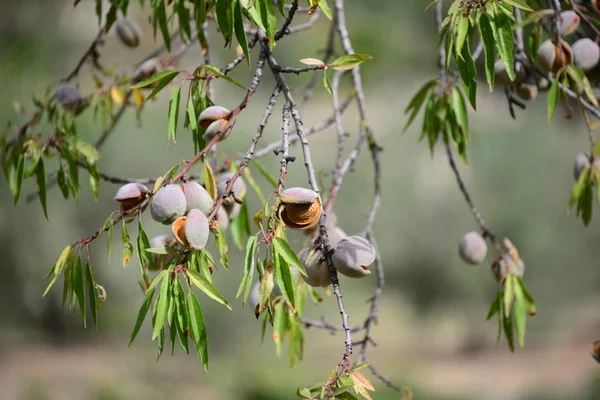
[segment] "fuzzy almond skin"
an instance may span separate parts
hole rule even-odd
[[[217,212],[217,223],[222,231],[226,231],[228,229],[229,225],[229,216],[226,211],[224,207],[219,207],[218,211]]]
[[[224,107],[215,105],[208,107],[202,111],[198,118],[198,125],[204,128],[208,128],[214,121],[224,119],[230,114],[230,110]]]
[[[282,203],[289,204],[312,204],[318,199],[318,194],[313,190],[300,187],[292,187],[285,190],[281,192],[280,197]]]
[[[183,192],[186,199],[186,213],[194,209],[198,209],[208,216],[212,210],[214,205],[214,201],[210,195],[202,185],[195,181],[186,182],[182,187]]]
[[[573,61],[573,53],[571,48],[568,43],[562,40],[559,41],[559,45],[555,45],[549,38],[539,46],[535,63],[545,75],[551,72],[555,73],[563,67],[572,63]]]
[[[483,262],[487,253],[487,245],[484,238],[478,232],[469,232],[460,240],[458,248],[461,259],[466,263],[472,265],[477,265]]]
[[[346,276],[353,278],[361,278],[372,274],[369,268],[373,263],[377,256],[375,246],[365,238],[358,236],[348,236],[340,241],[332,257],[334,265],[338,272]]]
[[[74,85],[66,82],[59,85],[56,92],[56,98],[63,108],[70,111],[75,111],[80,107],[83,102],[83,96],[80,90]]]
[[[139,26],[135,21],[130,18],[125,17],[118,20],[115,25],[116,27],[116,32],[117,36],[122,43],[128,47],[134,48],[139,46],[142,32]]]
[[[143,62],[134,73],[132,77],[132,82],[137,83],[141,82],[149,78],[153,75],[161,71],[162,69],[162,65],[160,61],[156,58],[152,58]]]
[[[560,13],[559,23],[558,29],[560,35],[565,36],[569,35],[576,31],[579,27],[580,23],[580,18],[575,11],[571,10],[567,10]]]
[[[172,184],[170,184],[158,190],[152,198],[150,202],[150,210],[152,218],[157,222],[167,225],[172,223],[176,219],[184,215],[186,210],[186,198],[180,186]]]
[[[203,139],[208,142],[212,141],[226,124],[228,121],[224,119],[219,119],[210,123],[210,124],[206,129],[203,135]],[[228,138],[233,128],[233,124],[227,128],[227,129],[221,136],[218,141],[220,142]]]
[[[573,170],[575,181],[577,181],[585,169],[590,166],[590,160],[587,154],[582,152],[582,153],[577,154],[576,158],[574,163]]]
[[[302,275],[302,277],[307,284],[314,287],[326,287],[330,285],[331,281],[327,264],[326,262],[320,260],[321,252],[305,247],[300,254],[300,259],[303,263],[306,271],[306,276]]]
[[[189,247],[195,250],[201,250],[205,248],[210,234],[209,221],[202,211],[193,208],[187,215],[184,227],[185,236]]]
[[[114,200],[118,201],[121,205],[121,210],[123,211],[128,210],[138,205],[145,200],[147,195],[150,191],[144,185],[137,183],[130,183],[121,187],[117,192],[114,198]]]
[[[597,43],[592,40],[588,38],[583,38],[573,43],[572,48],[573,53],[574,63],[581,68],[586,72],[593,70],[597,66],[600,61],[600,48]]]
[[[233,178],[234,174],[233,172],[228,172],[222,174],[218,176],[217,181],[217,198],[221,198],[225,194],[229,181]],[[245,182],[240,175],[233,184],[232,191],[235,196],[239,198],[244,198],[247,192],[247,188]],[[224,199],[223,204],[227,206],[231,205],[235,202],[231,196]],[[235,218],[230,216],[231,219]]]

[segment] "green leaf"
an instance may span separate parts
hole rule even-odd
[[[231,8],[230,8],[232,1],[230,0],[216,0],[216,13],[218,26],[227,44],[231,42],[231,34],[233,29]]]
[[[39,199],[43,209],[44,215],[48,221],[47,205],[46,184],[46,177],[43,159],[40,159],[37,164],[36,171],[36,179],[38,194]]]
[[[70,254],[73,247],[70,243],[62,251],[58,259],[55,264],[46,277],[49,278],[52,274],[54,275],[51,281],[44,292],[43,297],[47,294],[54,284],[60,275],[64,268],[67,260]]]
[[[578,89],[582,89],[589,101],[596,107],[598,107],[598,102],[594,94],[592,86],[589,80],[586,76],[583,70],[579,67],[571,64],[567,66],[567,72],[575,81],[579,87]]]
[[[188,310],[190,321],[190,332],[200,359],[204,366],[205,370],[208,370],[208,345],[207,334],[201,307],[193,292],[190,289],[188,296]]]
[[[292,277],[288,263],[281,257],[279,255],[275,247],[273,249],[273,261],[275,268],[275,275],[277,283],[286,301],[292,309],[295,309],[295,300],[296,296],[295,291],[295,285],[293,284]]]
[[[150,247],[149,239],[141,224],[141,218],[138,222],[137,252],[138,260],[143,278],[147,281],[147,277],[146,267],[149,269],[153,269],[153,261],[152,257],[146,249]]]
[[[10,189],[13,195],[14,203],[17,204],[20,194],[23,177],[24,163],[24,154],[19,154],[19,155],[15,164],[9,171],[9,183]]]
[[[516,330],[518,338],[519,346],[523,349],[525,342],[526,327],[527,317],[527,309],[525,297],[520,285],[514,279],[514,288],[515,294],[514,311]]]
[[[132,86],[131,89],[142,88],[153,84],[158,82],[157,88],[160,87],[158,90],[154,89],[152,93],[155,94],[163,88],[175,78],[179,73],[179,71],[173,70],[168,70],[155,74],[147,79]],[[149,95],[146,101],[153,96],[154,95]]]
[[[502,323],[505,334],[509,347],[511,351],[514,351],[514,345],[513,330],[512,319],[509,314],[509,316],[503,316],[502,319]]]
[[[325,16],[330,20],[334,19],[333,18],[333,15],[329,6],[327,2],[327,0],[317,0],[318,4],[319,7]]]
[[[406,114],[410,112],[411,113],[403,130],[403,132],[406,132],[421,108],[427,96],[430,91],[438,82],[437,80],[430,80],[421,87],[417,93],[413,96],[404,112]]]
[[[211,65],[205,65],[204,68],[208,70],[216,76],[225,80],[239,87],[244,90],[246,90],[246,88],[242,85],[230,77],[222,73],[219,68],[216,67]]]
[[[197,272],[188,269],[186,272],[191,282],[208,296],[219,303],[224,305],[231,310],[231,307],[227,300],[207,279],[202,276]]]
[[[504,0],[504,3],[508,4],[526,11],[533,12],[534,10],[527,5],[525,0]]]
[[[130,347],[133,342],[139,331],[146,317],[148,310],[150,306],[155,292],[155,288],[153,287],[146,292],[144,300],[138,314],[135,325],[131,334],[129,345]]]
[[[242,7],[239,0],[233,0],[232,4],[233,10],[233,17],[234,29],[236,37],[245,57],[248,66],[250,67],[251,63],[250,56],[247,39],[245,34],[243,17],[242,11]]]
[[[153,1],[154,9],[154,13],[155,23],[157,21],[161,31],[166,48],[170,53],[171,49],[171,45],[169,29],[168,28],[167,13],[165,4],[163,0],[158,1]]]
[[[500,56],[506,68],[507,73],[511,81],[515,79],[513,51],[514,45],[514,38],[510,19],[506,14],[498,10],[499,7],[497,3],[494,3],[495,14],[494,19],[495,30],[496,34],[495,39]]]
[[[487,315],[486,320],[490,320],[494,315],[500,311],[500,305],[501,299],[499,295],[498,294],[495,299],[490,308]]]
[[[495,63],[496,59],[495,50],[495,43],[493,29],[486,14],[482,14],[479,21],[478,27],[485,54],[485,71],[490,91],[493,90],[495,75]]]
[[[476,67],[471,55],[470,50],[469,43],[467,42],[462,51],[462,58],[457,56],[456,60],[466,94],[472,107],[476,110],[476,90],[477,86],[476,77]]]
[[[69,188],[68,184],[66,180],[66,176],[63,168],[61,164],[57,173],[57,182],[63,196],[65,200],[68,199],[69,193]]]
[[[305,276],[306,276],[306,272],[302,263],[299,259],[294,250],[291,248],[286,240],[282,238],[274,238],[273,244],[274,246],[274,250],[281,255],[288,264],[293,266],[298,269],[299,272]]]
[[[265,270],[262,277],[260,281],[259,290],[259,303],[261,310],[267,302],[271,294],[274,287],[274,277],[270,270]]]
[[[215,244],[218,248],[220,253],[220,262],[222,266],[226,269],[228,269],[228,248],[225,234],[223,230],[217,225],[217,230],[215,238]]]
[[[249,216],[248,211],[248,207],[246,201],[241,205],[240,212],[237,217],[232,220],[230,224],[230,228],[236,247],[241,250],[243,246],[243,242],[246,236],[249,236],[251,232]]]
[[[92,145],[82,140],[78,139],[75,143],[75,147],[78,152],[84,156],[89,163],[93,163],[99,159],[99,154],[97,149]]]
[[[258,160],[254,159],[251,162],[258,170],[260,173],[267,181],[269,183],[274,187],[272,188],[277,188],[278,184],[278,179],[275,178]]]
[[[128,231],[125,220],[123,220],[121,234],[121,240],[123,247],[122,263],[124,268],[127,265],[133,253],[133,246],[130,241],[130,237]]]
[[[96,295],[95,282],[93,276],[93,269],[91,264],[88,261],[86,264],[86,280],[88,288],[88,293],[90,308],[91,313],[94,326],[97,330],[97,310],[98,305],[96,301]]]
[[[256,248],[257,236],[256,235],[249,237],[246,246],[246,250],[244,270],[244,275],[236,294],[236,299],[244,292],[243,300],[244,305],[245,304],[251,287],[254,273],[255,262]]]
[[[161,280],[169,274],[169,271],[167,270],[162,270],[154,279],[146,291],[146,293],[151,290],[155,288]]]
[[[176,137],[178,121],[180,100],[181,92],[181,86],[177,86],[172,89],[171,98],[169,103],[168,120],[168,136],[167,143],[171,140],[175,143],[176,141]]]
[[[323,74],[323,84],[326,91],[331,95],[333,94],[332,90],[332,86],[331,81],[326,71],[324,71]]]
[[[276,353],[279,358],[281,355],[281,343],[283,338],[285,325],[285,311],[283,308],[283,302],[277,302],[274,307],[273,328],[273,339],[275,343],[276,347]]]
[[[96,165],[88,162],[89,183],[92,193],[93,199],[97,202],[99,198],[99,182],[100,178],[99,175],[99,171]]]
[[[167,316],[170,300],[171,302],[170,295],[171,278],[170,275],[167,279],[163,279],[161,286],[159,295],[158,300],[156,312],[156,320],[153,327],[153,331],[152,340],[154,341],[162,330],[167,318]]]
[[[467,36],[469,28],[469,17],[466,15],[462,15],[458,17],[455,29],[456,30],[456,34],[455,51],[458,56],[462,54],[463,47],[466,41]]]
[[[467,109],[464,100],[463,95],[457,87],[452,87],[452,106],[454,113],[457,122],[462,135],[465,141],[469,141],[469,126]]]
[[[86,318],[85,295],[85,286],[82,267],[81,256],[75,257],[72,272],[72,287],[78,301],[81,313],[83,317],[84,327],[86,326]]]
[[[504,293],[503,297],[504,307],[504,316],[509,317],[511,313],[513,303],[515,295],[514,292],[514,275],[508,275],[504,282]]]
[[[185,296],[183,292],[183,288],[178,278],[175,282],[175,287],[174,292],[177,300],[176,303],[176,314],[177,322],[175,323],[177,335],[181,346],[185,353],[189,354],[187,330],[189,326],[189,320],[187,306],[187,302]]]
[[[336,70],[347,70],[351,69],[360,64],[368,61],[373,59],[373,57],[367,54],[348,54],[350,55],[345,55],[338,58],[332,62],[329,66]]]
[[[550,88],[548,92],[547,105],[547,112],[548,116],[547,117],[548,125],[551,125],[552,120],[555,114],[555,111],[558,103],[559,93],[559,75],[552,82]]]

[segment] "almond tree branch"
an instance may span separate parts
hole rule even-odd
[[[296,128],[296,132],[300,139],[305,166],[307,170],[309,182],[313,191],[320,195],[320,192],[312,160],[301,117],[296,103],[282,73],[277,71],[278,63],[270,51],[267,42],[263,38],[262,43],[263,48],[267,55],[267,60],[276,80],[281,88],[288,103]],[[341,367],[343,371],[347,371],[350,365],[350,357],[352,353],[352,341],[350,329],[348,321],[348,315],[345,310],[341,291],[336,269],[333,264],[331,255],[333,251],[329,245],[326,224],[326,213],[322,212],[320,220],[320,234],[318,241],[322,247],[323,255],[327,263],[334,293],[336,297],[345,333],[345,350],[342,357]]]

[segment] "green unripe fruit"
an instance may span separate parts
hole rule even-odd
[[[80,90],[74,85],[67,82],[60,84],[56,92],[56,99],[65,110],[77,112],[80,109],[84,102],[83,96]]]
[[[566,36],[576,31],[580,24],[580,18],[575,11],[571,10],[567,10],[560,13],[558,27],[558,31],[561,36]]]
[[[464,262],[473,265],[477,265],[483,262],[487,253],[487,245],[485,240],[478,232],[469,232],[463,236],[459,243],[458,249],[459,251],[459,255]]]
[[[185,183],[182,187],[183,192],[186,199],[186,213],[193,209],[198,209],[206,215],[210,214],[214,205],[214,201],[210,195],[203,186],[198,183],[199,182],[192,181]]]
[[[170,224],[178,218],[184,215],[186,211],[186,198],[180,186],[172,184],[170,184],[158,190],[152,198],[150,204],[151,217],[157,222],[164,224]]]
[[[326,261],[320,261],[321,253],[315,249],[305,248],[300,254],[300,260],[304,265],[306,272],[306,276],[302,275],[304,281],[311,286],[316,287],[326,287],[330,285],[331,281],[328,268]]]
[[[125,17],[126,18],[119,19],[116,23],[116,33],[121,42],[125,45],[129,47],[136,47],[139,45],[142,34],[141,30],[138,24],[133,20],[129,18]]]
[[[572,46],[573,56],[575,65],[579,66],[583,71],[587,72],[595,68],[598,64],[600,60],[600,48],[597,43],[592,40],[588,38],[584,38],[576,41]]]
[[[371,274],[369,267],[373,264],[377,256],[376,250],[372,243],[363,237],[357,236],[348,236],[339,242],[332,257],[333,263],[338,272],[346,276],[353,278],[361,278]]]
[[[577,155],[574,163],[573,170],[575,181],[579,180],[579,178],[585,169],[589,167],[590,165],[590,160],[588,154],[583,152],[578,154]]]
[[[173,234],[179,243],[180,243],[186,247],[195,250],[201,250],[205,248],[210,234],[209,222],[206,216],[199,210],[193,209],[185,216],[177,218],[172,225]]]

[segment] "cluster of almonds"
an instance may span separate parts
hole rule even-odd
[[[335,214],[331,213],[328,219],[327,232],[330,246],[335,249],[332,257],[333,265],[339,273],[352,278],[363,278],[371,273],[369,268],[375,261],[377,256],[375,246],[365,238],[358,236],[348,236],[337,226]],[[298,187],[292,187],[281,192],[279,198],[279,214],[281,219],[288,228],[296,230],[302,230],[312,241],[319,236],[319,227],[318,222],[322,212],[322,206],[320,198],[317,193],[309,189]],[[327,262],[316,247],[307,247],[300,252],[299,257],[305,268],[307,275],[302,277],[306,283],[314,287],[328,287],[331,283]],[[258,281],[253,287],[249,299],[249,303],[254,309],[259,301],[259,285]],[[276,283],[271,294],[275,296],[281,295],[281,291]],[[298,275],[297,269],[291,268],[294,276]]]
[[[472,265],[479,265],[485,260],[487,253],[487,245],[485,239],[477,232],[472,231],[465,234],[459,242],[458,249],[460,258],[466,263]],[[506,247],[510,250],[505,254],[493,262],[492,267],[492,271],[499,282],[501,282],[510,274],[520,277],[523,276],[525,266],[523,260],[520,258],[516,249],[508,239],[504,240]]]
[[[151,240],[151,247],[170,245],[177,243],[187,249],[198,250],[205,248],[209,237],[210,229],[207,217],[212,212],[215,202],[213,198],[202,185],[195,181],[190,181],[181,185],[169,184],[159,189],[150,200],[150,211],[152,219],[164,225],[171,225],[172,235],[161,235]],[[238,177],[233,186],[233,192],[237,201],[232,200],[230,196],[223,201],[223,206],[217,210],[217,224],[222,231],[228,228],[230,220],[235,218],[239,214],[241,207],[239,203],[246,193],[246,186],[242,179]],[[121,204],[121,211],[125,212],[141,204],[149,196],[150,192],[144,185],[137,183],[130,183],[120,187],[114,199]],[[219,198],[224,195],[227,185],[232,178],[233,172],[219,175],[217,182],[217,194]]]
[[[536,66],[546,75],[551,72],[555,74],[566,65],[574,64],[580,67],[585,73],[600,73],[600,68],[597,68],[600,61],[600,48],[597,43],[589,38],[584,37],[574,41],[571,45],[561,38],[557,44],[551,39],[546,40],[539,46],[535,62]],[[515,81],[510,81],[503,62],[498,60],[495,65],[495,82],[501,86],[514,86],[518,96],[525,100],[534,100],[537,96],[539,91],[546,91],[549,87],[549,81],[542,77],[526,72],[521,63],[517,63],[515,67]],[[574,34],[580,26],[580,17],[572,10],[560,12],[558,31],[561,37],[565,37]]]

